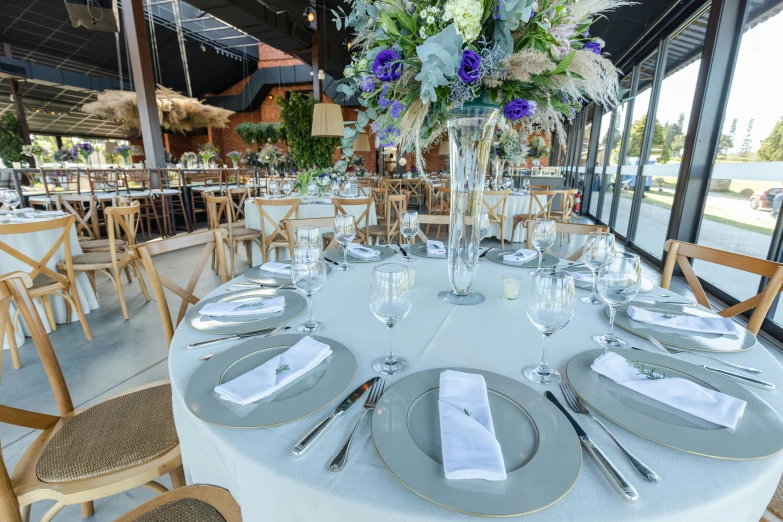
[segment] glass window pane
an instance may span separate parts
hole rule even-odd
[[[764,19],[768,15],[760,11],[756,17],[749,17],[740,47],[706,204],[701,223],[698,244],[766,259],[776,221],[777,210],[783,197],[783,145],[783,98],[776,96],[759,96],[759,85],[779,84],[781,79],[780,69],[763,65],[779,60],[778,42],[783,31],[783,12]],[[698,275],[741,301],[758,293],[761,277],[697,261],[695,267]],[[783,306],[778,306],[773,321],[783,325]]]
[[[611,142],[607,144],[608,156],[608,163],[604,173],[603,186],[605,193],[601,211],[600,218],[604,223],[608,223],[610,219],[614,195],[615,180],[618,174],[618,169],[620,149],[622,139],[625,127],[628,103],[624,101],[615,111],[614,127],[611,138]]]
[[[658,258],[662,255],[664,242],[666,238],[688,124],[698,77],[705,32],[709,17],[708,9],[670,40],[666,63],[666,71],[661,87],[655,119],[655,127],[650,154],[643,168],[645,191],[641,204],[634,242]]]
[[[592,194],[591,194],[589,214],[598,217],[598,203],[601,187],[602,171],[606,154],[612,113],[605,111],[601,118],[599,131],[600,135],[598,149],[595,165],[595,170],[593,180]]]

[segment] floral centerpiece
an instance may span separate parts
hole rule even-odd
[[[118,154],[122,157],[124,162],[126,166],[129,166],[131,162],[132,151],[132,147],[128,145],[119,145],[115,147],[113,153]]]
[[[351,13],[333,11],[338,29],[345,27],[355,30],[353,61],[346,69],[338,90],[349,96],[356,94],[365,111],[359,113],[355,127],[346,131],[343,140],[343,169],[353,152],[351,146],[356,136],[370,121],[378,146],[396,146],[404,152],[414,151],[417,166],[425,167],[421,152],[442,139],[449,110],[480,101],[497,105],[506,121],[516,127],[524,139],[537,129],[565,138],[564,121],[572,119],[587,98],[609,107],[616,105],[620,92],[616,70],[610,61],[601,55],[603,41],[589,36],[589,26],[604,12],[629,3],[623,0],[429,0],[415,2],[353,0]]]
[[[269,168],[273,168],[279,165],[282,159],[282,155],[279,148],[269,143],[268,145],[264,146],[258,154],[258,160],[260,165]]]
[[[195,168],[197,165],[198,157],[195,152],[187,151],[181,156],[180,160],[186,167],[191,168]]]
[[[318,174],[313,178],[313,182],[318,189],[320,193],[321,197],[323,197],[332,185],[333,181],[331,174],[331,169],[324,169]]]
[[[73,162],[76,160],[76,156],[71,148],[63,147],[54,152],[53,157],[55,161],[60,163],[62,167],[65,167],[65,163],[69,162]]]
[[[85,164],[90,164],[89,158],[95,151],[94,147],[91,143],[87,142],[82,143],[78,144],[73,147],[73,156],[82,158]]]
[[[261,166],[258,159],[258,153],[255,152],[248,149],[242,159],[242,163],[248,167],[256,168]]]
[[[296,173],[294,188],[299,190],[302,196],[306,196],[308,193],[308,188],[315,178],[319,173],[318,169],[315,165],[311,168],[302,170]]]
[[[167,164],[174,164],[176,163],[176,159],[174,155],[168,150],[164,148],[164,154],[165,160]]]
[[[351,158],[349,162],[350,166],[354,167],[354,171],[358,177],[366,177],[367,171],[365,164],[365,160],[363,156],[358,155]]]
[[[238,168],[238,162],[242,155],[241,152],[237,151],[232,151],[226,154],[226,156],[231,160],[233,164],[233,168],[236,169]]]
[[[39,144],[34,142],[30,145],[24,145],[22,148],[22,153],[27,156],[32,156],[35,160],[37,167],[42,168],[43,160],[51,155],[48,149]]]
[[[345,173],[338,167],[334,166],[329,168],[325,169],[325,171],[328,175],[332,183],[337,182],[335,183],[343,184],[346,179]]]
[[[551,147],[541,135],[535,135],[530,140],[529,157],[533,158],[532,161],[534,167],[540,167],[540,158],[546,157],[551,149]]]
[[[210,161],[214,158],[218,158],[219,153],[220,149],[210,142],[205,144],[198,147],[198,155],[201,159],[203,168],[208,168]]]

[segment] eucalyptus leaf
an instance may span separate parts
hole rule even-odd
[[[513,53],[514,49],[514,42],[510,31],[502,20],[498,20],[495,24],[493,35],[496,47],[502,50],[504,56],[507,56]]]
[[[342,18],[334,9],[330,9],[331,13],[335,16],[333,20],[338,30],[342,30]]]
[[[451,24],[441,32],[428,38],[416,48],[416,53],[422,63],[421,70],[415,77],[421,84],[420,96],[423,101],[437,101],[438,97],[435,91],[435,87],[448,85],[449,79],[455,76],[461,60],[462,53],[461,49],[463,41],[462,36],[458,33],[455,25]]]
[[[498,0],[498,14],[508,30],[513,31],[519,28],[522,23],[527,23],[531,16],[532,10],[532,4],[533,0]]]

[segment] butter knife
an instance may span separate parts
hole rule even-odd
[[[740,383],[766,390],[772,390],[776,389],[776,385],[773,383],[748,377],[737,373],[725,370],[719,369],[704,365],[699,365],[703,368],[722,375],[732,378],[737,379]]]
[[[278,327],[274,327],[242,334],[237,334],[229,336],[191,343],[187,345],[187,349],[194,349],[201,348],[215,344],[260,336],[266,335],[274,331]],[[291,328],[287,326],[281,330],[287,330]]]
[[[599,467],[615,488],[627,500],[633,502],[638,500],[638,494],[636,490],[625,478],[619,470],[611,461],[602,450],[595,445],[586,433],[552,393],[548,391],[544,394],[566,417],[572,425],[582,445],[588,454],[592,457]]]
[[[333,412],[305,435],[293,448],[293,452],[295,456],[301,456],[326,429],[329,426],[359,399],[374,383],[380,377],[373,377],[358,387],[339,405],[335,408]]]

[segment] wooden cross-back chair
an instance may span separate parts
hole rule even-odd
[[[0,404],[0,422],[42,431],[24,453],[10,476],[0,453],[0,519],[4,522],[29,522],[31,504],[40,501],[55,501],[40,520],[48,522],[67,505],[81,504],[83,518],[91,517],[94,511],[93,501],[142,486],[160,494],[167,488],[153,481],[169,473],[174,486],[185,486],[179,445],[171,405],[171,388],[167,382],[157,382],[129,390],[84,410],[75,410],[64,376],[44,326],[28,290],[33,281],[21,271],[0,277],[0,315],[7,315],[11,300],[15,301],[29,329],[57,405],[57,414],[47,414]],[[0,322],[0,332],[8,325]]]
[[[355,182],[358,188],[358,192],[359,196],[366,197],[372,197],[373,181],[369,179],[360,178]]]
[[[560,210],[552,210],[550,213],[550,217],[561,222],[570,222],[572,217],[573,210],[575,203],[575,198],[579,191],[576,189],[567,189],[563,190],[557,190],[556,192],[560,193]]]
[[[504,235],[505,213],[508,196],[511,194],[511,190],[499,191],[490,191],[484,190],[484,197],[482,200],[482,212],[487,212],[490,224],[497,224],[499,227],[499,236],[501,243],[501,248],[504,248]],[[499,198],[495,202],[490,204],[486,199],[486,197],[495,197]]]
[[[227,230],[217,229],[162,239],[156,239],[134,247],[133,252],[140,261],[149,278],[150,283],[157,302],[164,328],[167,346],[169,346],[175,330],[185,315],[188,306],[199,302],[199,298],[193,295],[194,290],[205,267],[214,251],[217,259],[217,268],[223,283],[228,281],[223,242],[227,236]],[[156,267],[152,257],[200,245],[205,245],[197,259],[188,281],[184,288],[160,272]],[[165,293],[163,287],[167,288],[179,297],[181,301],[176,321],[172,321]]]
[[[428,209],[431,215],[450,215],[450,208],[451,188],[449,187],[442,186],[437,188],[436,204],[432,208]],[[437,237],[440,236],[442,224],[438,224]],[[429,233],[431,223],[427,223],[427,233]]]
[[[90,194],[77,195],[77,194],[64,194],[53,196],[57,210],[66,212],[74,216],[76,221],[76,230],[77,236],[90,240],[96,240],[100,239],[99,204],[98,200],[94,195]]]
[[[109,248],[104,252],[91,252],[75,255],[71,258],[74,272],[85,272],[89,276],[94,290],[96,290],[95,275],[100,273],[108,277],[113,283],[119,299],[123,316],[128,321],[129,316],[124,293],[121,275],[124,270],[130,283],[131,282],[130,269],[134,271],[145,299],[149,302],[150,298],[140,273],[137,262],[129,251],[128,246],[134,247],[140,219],[140,206],[138,202],[134,202],[130,207],[107,207],[106,211]],[[125,235],[124,247],[119,246],[117,230],[121,230]],[[66,268],[64,261],[58,264],[58,269],[62,270]]]
[[[142,520],[191,522],[191,518],[186,520],[182,518],[195,511],[206,514],[210,512],[210,520],[225,522],[242,522],[241,511],[239,506],[229,491],[212,485],[190,485],[164,493],[148,501],[117,519],[113,522],[138,522]]]
[[[210,229],[224,228],[228,233],[225,243],[229,252],[229,270],[230,278],[234,277],[235,252],[240,244],[244,245],[248,263],[252,268],[252,244],[256,243],[261,250],[263,246],[261,241],[262,231],[244,228],[235,224],[233,201],[229,196],[214,196],[207,194],[205,198],[208,214],[208,224]],[[224,216],[226,220],[225,227],[220,224]],[[213,267],[216,256],[213,255]]]
[[[320,229],[334,229],[334,218],[328,217],[326,218],[316,218],[294,219],[284,221],[283,225],[287,233],[289,251],[292,253],[296,242],[296,230],[303,226],[316,226]],[[340,245],[333,236],[325,237],[322,232],[322,239],[327,242],[326,246],[324,250],[330,250]]]
[[[663,269],[661,287],[667,290],[671,283],[675,265],[679,265],[688,284],[698,303],[706,308],[711,309],[707,296],[693,268],[689,259],[695,259],[758,275],[769,279],[765,289],[757,295],[717,312],[721,317],[733,317],[754,308],[747,327],[753,334],[757,334],[776,296],[781,292],[783,283],[783,264],[694,244],[672,240],[667,240],[664,245],[664,249],[668,254]]]
[[[70,322],[72,309],[76,311],[86,338],[91,341],[93,336],[83,310],[75,285],[75,274],[72,263],[71,242],[71,234],[76,218],[72,216],[65,216],[60,218],[29,223],[9,224],[0,225],[0,250],[31,269],[28,273],[33,283],[30,293],[33,298],[40,298],[44,308],[50,327],[54,331],[57,327],[50,299],[52,295],[62,297],[66,302],[66,322]],[[57,236],[46,253],[38,259],[34,259],[12,247],[3,240],[3,236],[27,235],[54,230]],[[13,367],[17,369],[22,367],[13,331],[8,335]],[[64,274],[54,270],[56,264],[53,257],[61,248],[64,252]],[[13,321],[8,317],[0,315],[2,319],[17,327],[18,312]]]
[[[556,222],[555,227],[556,233],[564,234],[587,235],[593,232],[601,232],[606,233],[610,231],[607,226],[588,224],[577,224]],[[526,248],[533,249],[532,240],[532,232],[535,224],[535,220],[528,220],[525,222],[526,232]],[[584,245],[568,257],[568,261],[576,261],[583,255]]]
[[[421,212],[424,203],[426,186],[422,179],[412,179],[408,180],[405,180],[404,186],[407,191],[409,191],[408,204],[412,206],[416,205]]]
[[[445,226],[448,227],[450,223],[450,215],[425,215],[421,214],[418,216],[420,227],[416,237],[425,242],[429,239],[428,238],[421,226],[426,224],[429,230],[429,225],[438,225],[438,233],[439,235],[441,226]],[[415,238],[413,238],[412,243],[415,243]]]
[[[382,187],[387,188],[390,195],[402,195],[403,186],[402,188],[403,180],[401,179],[386,178],[383,182]]]
[[[260,217],[260,226],[262,246],[261,250],[263,263],[267,262],[269,251],[273,249],[287,248],[289,243],[288,233],[284,228],[283,223],[288,220],[295,219],[299,219],[299,207],[301,203],[301,199],[297,198],[281,199],[263,199],[257,198],[252,200],[257,207]],[[278,210],[278,207],[282,207],[285,213],[279,220],[267,213],[267,209],[273,209]],[[267,233],[268,227],[272,231]]]
[[[381,209],[386,208],[386,201],[389,195],[387,188],[382,188],[372,187],[370,195],[373,199],[377,210],[379,208]]]
[[[355,215],[356,231],[356,238],[359,242],[364,243],[368,240],[368,232],[370,217],[370,213],[372,209],[373,199],[369,198],[333,198],[332,203],[335,208],[335,217],[339,214],[350,215]],[[354,212],[347,211],[351,207],[359,207],[358,217]],[[393,195],[389,193],[390,198]],[[394,194],[398,196],[403,194]]]
[[[384,210],[384,219],[382,223],[368,227],[368,234],[369,238],[375,238],[377,243],[378,238],[383,238],[387,245],[391,245],[391,239],[396,236],[398,240],[398,245],[401,241],[401,216],[405,213],[408,206],[408,199],[406,195],[392,195],[387,198],[386,204]]]
[[[191,213],[192,223],[196,224],[198,214],[207,213],[206,206],[206,195],[222,195],[223,191],[223,172],[219,169],[204,169],[195,173],[188,184],[189,186]],[[197,205],[200,201],[201,205]]]
[[[550,219],[553,205],[560,191],[554,190],[542,190],[530,189],[529,212],[526,214],[518,214],[513,216],[512,237],[513,237],[518,224],[523,223],[528,220],[534,220],[540,218]]]
[[[150,189],[151,183],[151,171],[148,169],[123,169],[124,184],[119,194],[128,198],[132,201],[139,201],[141,208],[141,220],[140,227],[143,237],[151,237],[151,224],[154,219],[156,226],[159,231],[163,230],[156,205],[153,205],[153,197]]]
[[[160,231],[163,236],[169,236],[176,234],[176,216],[180,214],[188,232],[191,232],[191,223],[187,212],[184,203],[182,191],[182,172],[178,169],[157,169],[159,188],[149,190],[153,198],[152,205],[159,205],[161,219],[164,226]],[[195,219],[192,226],[195,227]]]
[[[231,187],[227,189],[227,194],[232,203],[234,216],[235,217],[237,226],[244,226],[244,206],[248,198],[252,197],[252,187]]]

